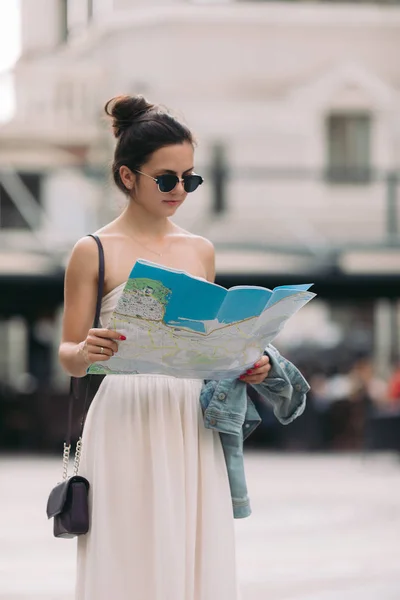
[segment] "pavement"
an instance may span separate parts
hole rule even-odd
[[[344,455],[292,454],[275,454],[252,451],[246,452],[246,474],[254,514],[249,518],[235,521],[237,540],[237,557],[243,600],[400,600],[400,457],[389,454]],[[58,540],[52,537],[52,524],[46,520],[45,509],[48,492],[59,478],[62,462],[56,458],[25,456],[1,456],[0,464],[0,600],[72,600],[75,568],[75,542],[71,540]]]

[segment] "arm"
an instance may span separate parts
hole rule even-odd
[[[73,250],[66,271],[64,289],[64,307],[62,337],[59,349],[59,361],[66,372],[75,377],[84,377],[88,367],[92,362],[108,360],[119,349],[116,340],[121,336],[116,332],[104,329],[92,329],[96,304],[98,280],[98,251],[95,242],[89,236],[78,241]],[[104,347],[103,354],[100,347]]]

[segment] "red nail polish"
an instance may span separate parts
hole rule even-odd
[[[120,335],[119,339],[123,341],[127,339],[126,336],[122,335]]]
[[[254,366],[255,368],[259,368],[260,366],[259,362],[258,364],[257,362]]]

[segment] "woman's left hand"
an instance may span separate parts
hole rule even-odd
[[[267,376],[271,368],[269,357],[264,354],[257,362],[252,369],[250,369],[245,373],[238,378],[245,383],[252,384],[257,384],[262,383]]]

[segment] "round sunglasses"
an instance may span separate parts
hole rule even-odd
[[[136,172],[152,179],[157,183],[158,188],[160,192],[165,193],[171,192],[176,186],[179,182],[183,182],[184,190],[188,193],[193,192],[202,184],[204,180],[202,176],[196,174],[184,175],[181,180],[177,175],[171,174],[164,174],[159,176],[155,178],[149,175],[138,170]]]

